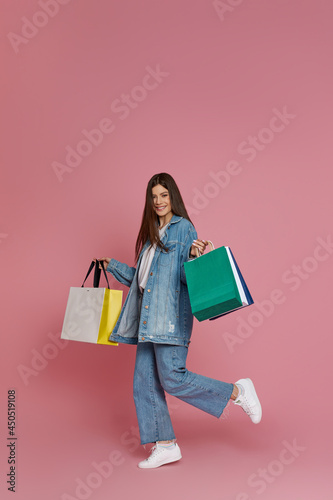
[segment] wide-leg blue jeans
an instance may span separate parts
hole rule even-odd
[[[144,342],[137,345],[133,387],[133,393],[140,433],[141,444],[165,440],[175,439],[175,436],[165,397],[166,392],[218,418],[220,417],[229,400],[233,390],[233,384],[220,381],[190,372],[186,367],[186,360],[188,352],[188,347],[184,346]]]

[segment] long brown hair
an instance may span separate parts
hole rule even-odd
[[[136,263],[143,247],[148,240],[151,244],[167,250],[161,242],[159,238],[158,227],[159,218],[153,207],[154,205],[152,193],[152,188],[158,185],[162,186],[168,190],[171,204],[171,209],[173,214],[180,216],[188,220],[193,224],[188,214],[178,187],[175,181],[171,175],[167,173],[160,173],[155,175],[149,180],[146,191],[146,198],[142,218],[141,225],[136,242],[135,249],[135,257]]]

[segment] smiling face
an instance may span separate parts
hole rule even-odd
[[[172,211],[171,203],[168,190],[159,184],[152,188],[153,206],[155,211],[158,215],[160,217],[160,221],[164,224],[168,222],[172,217],[173,214]]]

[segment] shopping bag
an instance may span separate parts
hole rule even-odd
[[[239,309],[247,306],[253,304],[253,300],[243,277],[230,248],[226,246],[215,249],[211,241],[210,243],[211,251],[185,263],[184,266],[192,312],[199,322],[208,319],[212,320]]]
[[[107,345],[119,345],[108,340],[111,333],[119,317],[122,305],[122,290],[110,290],[108,279],[102,263],[102,268],[107,282],[108,288],[99,288],[100,274],[99,261],[92,261],[86,276],[81,287],[71,287],[69,293],[65,315],[61,335],[62,339],[79,341]],[[84,287],[85,282],[94,267],[95,267],[93,284],[93,288]]]

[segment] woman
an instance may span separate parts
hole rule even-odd
[[[209,242],[197,238],[197,233],[188,215],[178,188],[173,178],[167,173],[153,175],[148,183],[142,220],[136,243],[136,268],[106,257],[98,260],[120,283],[129,286],[129,291],[110,340],[117,342],[137,345],[133,387],[133,393],[140,432],[141,444],[155,443],[148,458],[137,465],[141,468],[153,468],[182,459],[181,452],[176,440],[165,397],[165,391],[194,406],[214,416],[219,418],[230,399],[247,413],[255,424],[260,422],[262,413],[261,406],[251,379],[241,379],[233,385],[190,372],[186,368],[186,361],[192,330],[193,320],[183,263],[196,257],[196,248],[202,254]]]

